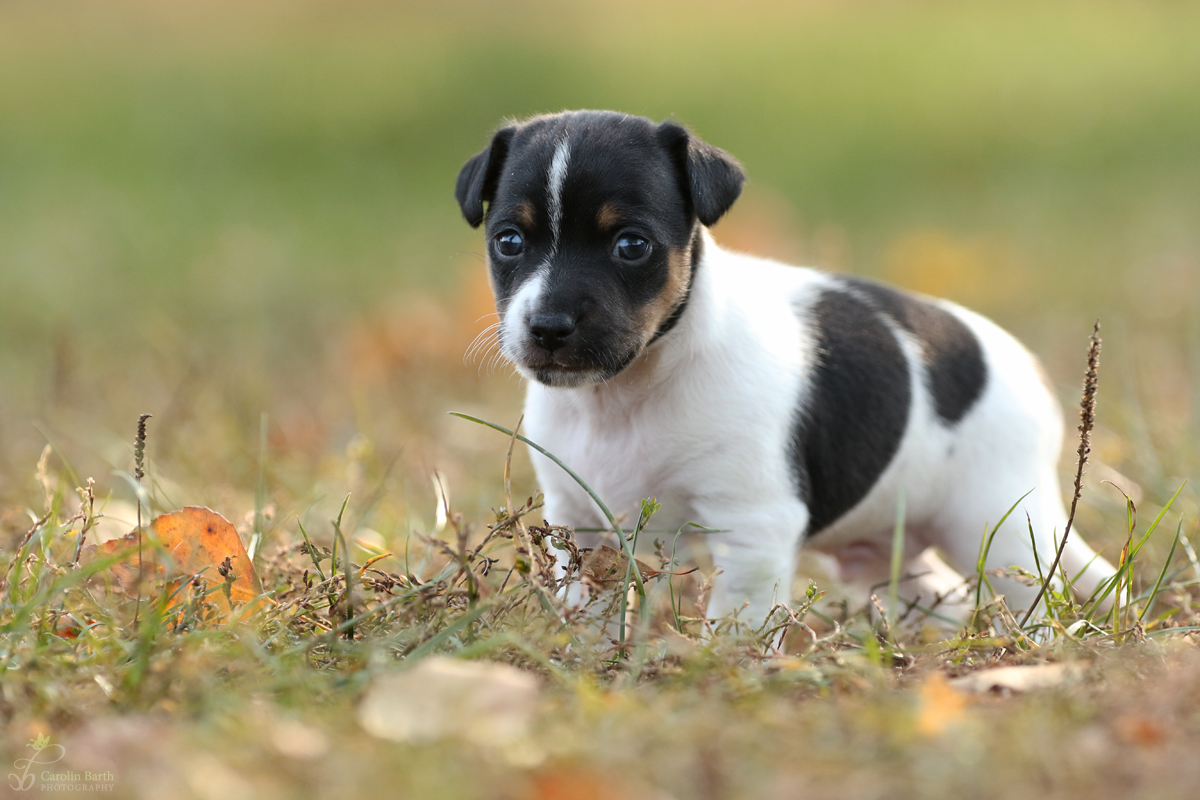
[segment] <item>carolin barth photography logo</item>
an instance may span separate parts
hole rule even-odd
[[[32,756],[17,759],[14,763],[15,771],[9,774],[9,787],[15,791],[28,791],[36,786],[43,792],[65,792],[69,791],[110,792],[114,789],[115,777],[111,771],[99,772],[54,769],[50,767],[66,757],[66,750],[63,745],[51,743],[49,737],[43,733],[26,744],[35,752]]]

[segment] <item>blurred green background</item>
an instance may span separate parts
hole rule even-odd
[[[643,2],[569,3],[454,0],[438,3],[217,2],[165,4],[147,2],[7,2],[0,6],[0,500],[30,502],[33,465],[48,436],[88,475],[125,467],[135,415],[154,411],[151,452],[174,479],[192,486],[177,500],[217,502],[254,491],[261,416],[266,411],[272,486],[311,487],[316,473],[333,488],[399,463],[400,481],[428,495],[427,473],[441,468],[463,487],[497,474],[505,442],[445,421],[447,407],[472,408],[511,423],[520,408],[517,380],[461,359],[487,307],[480,236],[463,224],[451,193],[457,170],[503,118],[568,108],[603,107],[681,121],[742,160],[751,179],[743,201],[714,231],[719,241],[790,260],[881,277],[973,305],[1012,329],[1043,357],[1066,402],[1074,403],[1091,321],[1102,318],[1107,336],[1098,449],[1102,463],[1159,491],[1195,470],[1200,366],[1200,4],[1180,2]],[[466,506],[497,502],[483,491]]]

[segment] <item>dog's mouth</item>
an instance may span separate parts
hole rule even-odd
[[[622,371],[636,359],[639,351],[634,349],[624,354],[613,353],[608,358],[587,358],[577,354],[571,356],[554,354],[529,354],[530,357],[513,360],[519,371],[528,378],[548,386],[559,387],[575,387],[607,381]]]

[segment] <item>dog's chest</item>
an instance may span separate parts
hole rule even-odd
[[[687,479],[688,441],[677,434],[677,428],[661,416],[656,407],[625,406],[620,407],[546,403],[544,398],[531,395],[527,408],[531,436],[575,471],[622,520],[622,526],[633,527],[643,499],[654,497],[663,507],[655,519],[655,527],[677,526],[692,517],[691,488]],[[557,466],[539,463],[539,478],[549,501],[559,507],[550,510],[568,523],[583,526],[601,526],[605,523],[594,503],[570,477]]]

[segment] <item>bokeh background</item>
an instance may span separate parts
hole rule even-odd
[[[457,170],[505,117],[594,106],[678,120],[742,159],[750,178],[743,198],[714,234],[727,245],[800,263],[878,277],[975,306],[1018,334],[1042,357],[1066,404],[1076,403],[1090,324],[1100,318],[1105,330],[1099,432],[1087,513],[1092,528],[1109,527],[1119,498],[1100,477],[1159,504],[1197,469],[1200,387],[1200,4],[1188,2],[637,2],[571,3],[450,0],[431,4],[368,2],[17,2],[0,4],[0,505],[36,505],[41,492],[33,470],[47,441],[55,446],[50,472],[67,482],[91,475],[114,502],[132,495],[113,470],[128,470],[135,417],[149,411],[155,503],[207,504],[240,521],[262,479],[279,527],[330,510],[352,491],[362,525],[386,539],[434,522],[433,473],[440,472],[456,506],[470,517],[498,504],[505,438],[445,415],[449,409],[470,411],[511,426],[520,412],[520,385],[508,369],[463,356],[490,311],[480,236],[462,221],[451,193]],[[518,490],[532,491],[527,462],[517,459]],[[1179,508],[1195,519],[1196,495],[1188,489]]]

